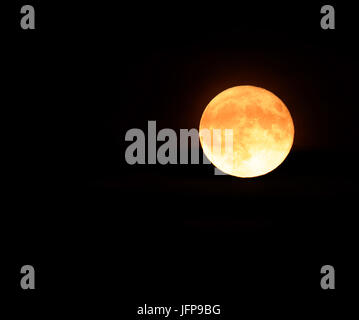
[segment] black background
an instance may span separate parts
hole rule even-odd
[[[357,63],[355,10],[349,5],[332,3],[336,10],[336,30],[321,30],[320,25],[322,3],[303,4],[222,2],[218,3],[122,3],[82,1],[74,3],[31,1],[36,10],[36,30],[23,31],[19,26],[21,2],[13,3],[5,28],[5,53],[2,90],[4,141],[4,239],[7,292],[14,304],[13,312],[53,318],[64,315],[135,318],[136,307],[144,304],[175,305],[190,303],[223,305],[221,319],[258,318],[269,315],[284,318],[310,315],[329,317],[348,311],[353,299],[351,291],[355,286],[356,213],[357,107]],[[285,162],[276,170],[262,177],[247,179],[213,175],[213,167],[208,165],[129,165],[125,163],[125,132],[132,128],[147,129],[147,120],[157,120],[157,128],[197,128],[203,109],[215,95],[227,88],[243,84],[257,85],[272,91],[286,103],[293,117],[296,133],[293,148]],[[20,290],[20,266],[31,263],[36,269],[36,291]],[[331,263],[336,269],[336,291],[323,291],[320,287],[320,267]]]

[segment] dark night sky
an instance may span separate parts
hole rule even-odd
[[[7,215],[9,255],[16,266],[26,257],[42,270],[38,300],[34,300],[35,307],[47,303],[48,292],[61,295],[74,287],[87,302],[94,302],[96,312],[110,313],[117,299],[126,306],[154,302],[182,303],[187,299],[208,303],[219,301],[227,307],[228,319],[238,314],[234,306],[239,300],[244,303],[242,313],[260,317],[259,303],[270,313],[277,311],[275,301],[284,301],[289,310],[316,308],[314,313],[319,315],[324,308],[330,314],[341,307],[335,298],[345,298],[356,235],[354,228],[357,145],[357,62],[355,12],[349,5],[336,4],[336,30],[320,30],[320,4],[251,4],[221,2],[216,4],[172,2],[165,4],[120,4],[88,1],[70,5],[38,2],[38,30],[25,34],[14,21],[13,28],[5,40],[8,48],[3,93],[8,107],[4,111],[6,135],[6,197],[11,204]],[[157,129],[197,128],[202,111],[215,95],[227,88],[243,84],[256,85],[272,91],[284,101],[292,114],[296,132],[292,152],[278,169],[265,176],[247,180],[213,176],[213,168],[207,165],[181,166],[129,166],[124,162],[125,134],[129,128],[147,128],[147,120],[157,120]],[[320,266],[330,262],[344,274],[339,282],[343,290],[331,295],[321,293],[318,283]],[[58,276],[61,282],[57,291],[49,285],[52,272],[66,271]],[[92,271],[97,275],[91,285],[85,281]],[[289,285],[294,273],[298,278],[297,288]],[[13,12],[19,11],[16,3]]]

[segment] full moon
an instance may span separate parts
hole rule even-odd
[[[199,132],[201,145],[205,154],[212,164],[225,173],[233,176],[245,178],[264,175],[278,167],[285,159],[289,153],[294,139],[294,124],[289,111],[285,105],[276,95],[265,89],[253,86],[245,85],[230,88],[220,93],[212,99],[203,112],[200,122]],[[226,149],[230,142],[230,148]]]

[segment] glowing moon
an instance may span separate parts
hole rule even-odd
[[[237,86],[223,91],[211,100],[202,115],[199,129],[201,145],[206,156],[218,169],[228,174],[239,177],[253,177],[263,175],[273,170],[281,164],[287,156],[292,146],[294,137],[294,124],[289,111],[283,102],[272,93],[262,88],[251,86]],[[227,152],[226,137],[231,143],[232,152]],[[226,128],[229,133],[233,130],[232,140],[226,134]],[[221,134],[215,134],[215,129],[219,129]],[[210,138],[205,135],[209,132]]]

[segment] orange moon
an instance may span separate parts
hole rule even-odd
[[[220,93],[212,99],[204,111],[201,118],[199,132],[201,145],[206,156],[218,169],[227,174],[238,177],[246,178],[264,175],[278,167],[286,158],[293,144],[294,136],[294,124],[289,111],[285,105],[276,95],[265,89],[253,86],[245,85],[230,88]],[[229,143],[231,149],[226,149]]]

